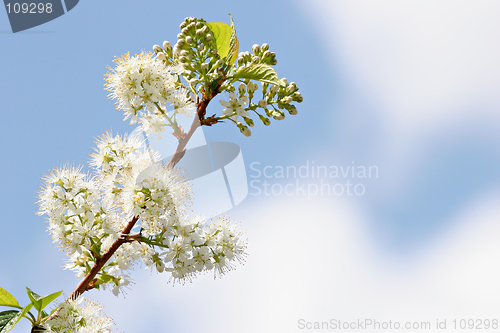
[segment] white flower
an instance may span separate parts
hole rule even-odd
[[[58,314],[53,318],[43,323],[42,327],[49,333],[110,333],[114,324],[113,320],[102,312],[103,306],[81,297],[76,300],[71,299],[59,305],[60,309]]]
[[[239,116],[244,117],[248,117],[249,115],[245,109],[248,105],[248,97],[244,96],[237,98],[234,92],[230,92],[229,95],[229,101],[220,100],[220,103],[224,106],[223,113],[226,116],[232,116],[231,118],[237,122]]]

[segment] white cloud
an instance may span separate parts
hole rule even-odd
[[[365,220],[358,207],[346,202],[329,200],[306,201],[271,198],[257,212],[242,212],[245,224],[249,224],[250,256],[247,264],[219,280],[213,281],[211,276],[203,276],[186,286],[166,286],[167,275],[135,274],[138,282],[132,289],[122,306],[111,300],[105,302],[120,327],[128,332],[142,332],[143,322],[152,323],[161,331],[190,332],[299,332],[297,321],[302,318],[311,321],[371,319],[382,321],[429,321],[434,325],[437,319],[452,319],[487,318],[493,319],[497,315],[500,267],[497,256],[500,252],[498,217],[500,210],[495,203],[498,199],[485,202],[484,198],[479,198],[462,211],[455,219],[459,227],[438,238],[435,243],[416,259],[402,262],[378,250],[374,240],[366,236]]]
[[[352,138],[352,131],[368,130],[377,134],[364,144],[374,147],[369,156],[377,159],[385,173],[392,175],[380,190],[393,194],[413,186],[413,178],[427,153],[437,142],[458,136],[465,128],[480,135],[488,128],[500,128],[500,21],[498,17],[500,1],[401,1],[397,0],[365,1],[358,0],[346,1],[314,0],[297,2],[329,51],[336,73],[340,72],[340,80],[343,91],[341,105],[343,112],[340,116],[340,138]],[[352,140],[354,146],[345,147],[347,154],[354,149],[359,150],[359,141]],[[497,144],[496,140],[485,144]]]

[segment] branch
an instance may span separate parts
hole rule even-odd
[[[97,259],[94,265],[91,270],[87,275],[80,283],[67,300],[77,298],[86,291],[92,289],[90,285],[100,270],[107,262],[121,245],[129,241],[127,236],[131,231],[137,221],[138,221],[139,217],[135,216],[125,227],[122,232],[122,237],[116,240],[108,250],[101,258]]]

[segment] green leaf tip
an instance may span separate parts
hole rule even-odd
[[[8,306],[12,307],[21,308],[21,307],[15,297],[7,291],[1,287],[0,288],[0,306]]]

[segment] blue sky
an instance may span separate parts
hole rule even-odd
[[[298,331],[297,320],[306,317],[310,320],[351,319],[366,316],[395,320],[484,315],[498,308],[496,278],[500,274],[498,241],[500,143],[500,86],[498,5],[495,1],[432,3],[387,1],[287,1],[219,2],[213,6],[204,1],[181,3],[125,1],[115,2],[82,1],[70,12],[52,22],[12,35],[6,13],[0,13],[2,129],[1,133],[2,227],[0,285],[25,302],[24,285],[44,295],[62,288],[68,295],[78,282],[71,272],[62,270],[64,255],[51,243],[43,218],[33,215],[41,175],[66,162],[85,165],[96,137],[111,127],[115,133],[133,130],[116,110],[103,89],[103,76],[114,57],[127,52],[138,53],[168,39],[173,43],[185,16],[201,17],[208,21],[229,21],[228,12],[233,15],[242,52],[266,41],[278,57],[277,74],[297,83],[305,100],[298,107],[299,114],[266,127],[257,123],[248,139],[227,123],[204,129],[207,140],[234,142],[241,147],[250,181],[254,179],[250,164],[258,161],[260,166],[300,166],[310,163],[327,166],[378,166],[379,176],[366,179],[324,179],[331,184],[348,180],[362,184],[367,191],[361,196],[251,195],[228,214],[241,221],[249,236],[249,262],[216,282],[207,274],[184,287],[167,285],[168,275],[151,275],[139,268],[132,274],[136,282],[124,300],[102,291],[88,294],[105,303],[107,313],[113,316],[121,332],[190,332],[200,329],[214,332],[282,332]],[[278,189],[298,180],[294,178],[267,178]],[[319,183],[320,179],[298,179],[306,185]],[[221,113],[221,105],[215,102],[208,109]],[[23,323],[12,332],[28,331]],[[442,295],[437,301],[429,298],[437,293]]]

